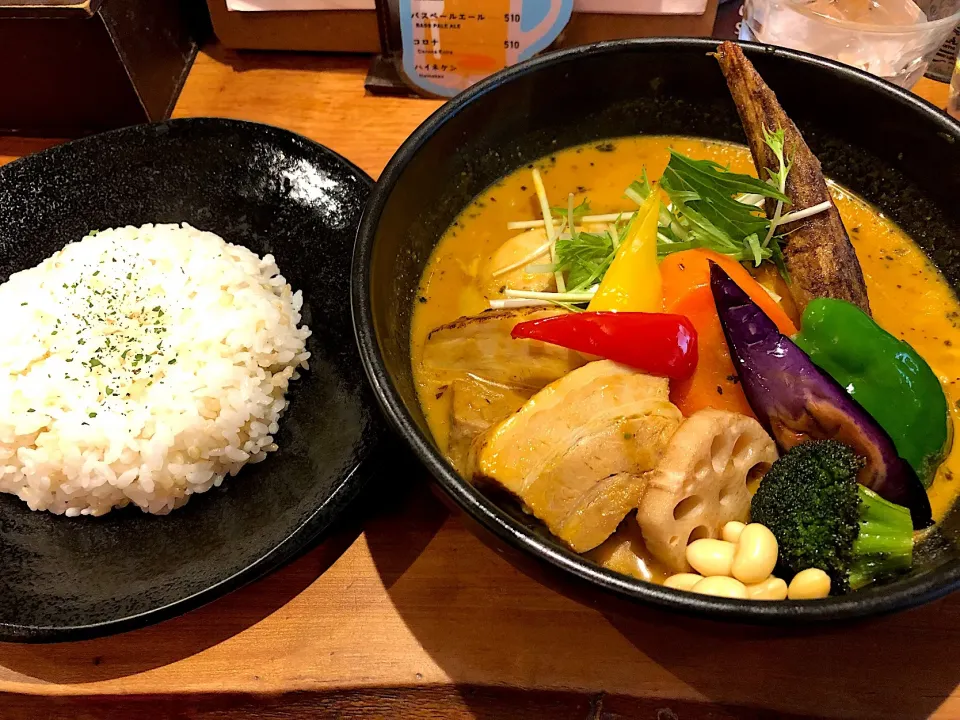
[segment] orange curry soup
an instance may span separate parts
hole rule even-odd
[[[944,385],[955,427],[960,421],[960,376],[960,304],[949,285],[911,239],[877,210],[841,187],[832,186],[833,195],[862,266],[874,319],[889,332],[907,341],[925,358]],[[440,390],[444,381],[423,372],[421,365],[422,348],[430,331],[461,316],[478,314],[490,307],[475,282],[479,269],[502,243],[520,231],[507,231],[507,222],[541,218],[529,168],[523,168],[492,185],[465,209],[441,239],[427,265],[419,290],[411,330],[412,364],[421,406],[438,445],[445,449],[449,430],[450,398]],[[756,174],[747,147],[684,137],[647,136],[627,138],[570,148],[535,162],[541,172],[548,196],[557,205],[574,191],[576,204],[589,198],[591,213],[602,214],[634,209],[622,193],[644,168],[652,181],[660,176],[668,161],[668,147],[696,159],[711,159],[738,172]],[[956,442],[929,490],[935,520],[940,520],[953,503],[960,487],[960,442]]]

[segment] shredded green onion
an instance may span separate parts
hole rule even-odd
[[[831,209],[831,200],[808,208],[783,212],[790,201],[785,192],[792,163],[786,152],[784,130],[764,131],[764,139],[777,159],[778,168],[763,168],[769,178],[765,180],[734,172],[710,160],[694,160],[673,150],[658,186],[651,183],[644,167],[639,178],[624,191],[625,197],[640,206],[655,192],[662,192],[669,201],[660,203],[658,218],[658,256],[695,248],[707,248],[758,267],[764,260],[774,263],[784,278],[789,281],[782,250],[783,226]],[[492,307],[518,307],[522,303],[559,305],[574,310],[589,302],[623,241],[635,212],[589,215],[590,205],[586,198],[576,205],[573,193],[569,195],[566,208],[550,207],[539,172],[534,170],[534,183],[544,219],[507,223],[510,230],[546,229],[547,241],[535,254],[494,273],[494,277],[520,267],[530,274],[555,273],[557,292],[538,292],[506,289],[507,300],[491,301]],[[773,217],[768,219],[761,210],[766,201],[776,201]],[[550,250],[551,264],[531,263]],[[606,230],[594,232],[584,231],[584,226],[607,224]],[[562,220],[567,229],[554,230],[554,218]]]

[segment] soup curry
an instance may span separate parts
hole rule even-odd
[[[540,172],[547,196],[556,201],[573,193],[574,206],[589,198],[590,214],[620,213],[626,206],[624,192],[643,166],[652,181],[658,179],[667,164],[672,149],[692,158],[712,160],[737,172],[756,175],[747,147],[684,137],[644,137],[623,138],[563,150],[503,178],[477,197],[454,222],[438,244],[424,272],[416,300],[411,333],[412,363],[421,406],[439,448],[449,450],[451,439],[452,383],[465,374],[426,366],[423,349],[432,330],[466,316],[475,316],[489,310],[491,301],[503,288],[491,283],[490,266],[504,242],[522,231],[507,231],[508,222],[543,217],[531,176],[534,167]],[[861,265],[875,321],[895,337],[904,339],[927,361],[943,385],[954,421],[960,404],[960,304],[948,284],[909,237],[874,208],[844,188],[831,184],[830,189]],[[588,551],[590,556],[608,567],[643,579],[662,580],[670,570],[652,559],[634,523],[628,517],[611,538]],[[935,519],[941,519],[954,502],[960,485],[960,444],[955,444],[938,471],[928,491]],[[768,263],[761,272],[753,271],[799,327],[799,316],[786,297],[783,281]],[[496,402],[505,402],[504,412],[515,412],[531,393],[521,392],[505,400],[501,392]],[[468,473],[468,460],[462,454],[453,458],[462,474]]]

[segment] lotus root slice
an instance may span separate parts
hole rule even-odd
[[[693,414],[683,422],[670,441],[661,460],[647,476],[648,484],[636,516],[649,552],[672,572],[685,572],[690,569],[686,559],[686,547],[690,541],[702,538],[718,538],[726,521],[747,521],[750,501],[757,482],[777,458],[775,443],[755,419],[737,413],[708,409]]]

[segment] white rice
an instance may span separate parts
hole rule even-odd
[[[277,448],[274,440],[290,380],[307,364],[308,327],[299,327],[302,298],[284,281],[271,254],[263,257],[187,225],[166,224],[104,230],[71,244],[36,267],[14,274],[0,289],[0,490],[15,494],[33,509],[69,515],[100,515],[132,502],[147,512],[162,514],[184,504],[192,494],[206,491],[246,464],[260,461]]]

